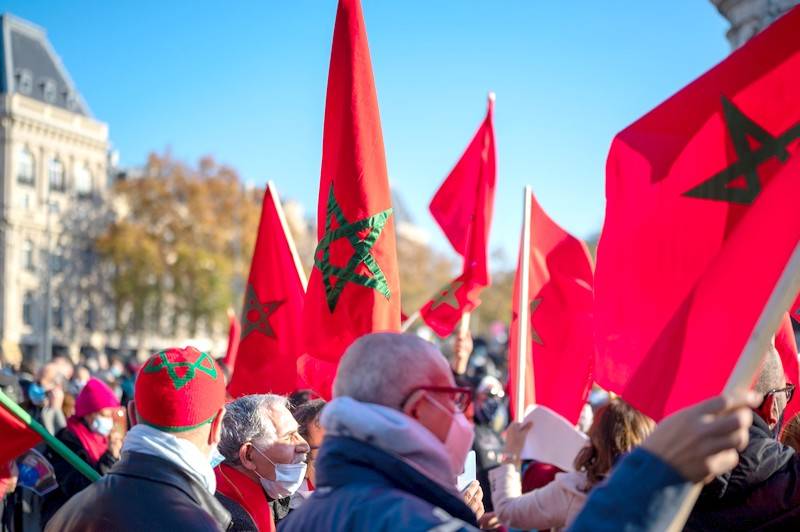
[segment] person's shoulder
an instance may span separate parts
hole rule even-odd
[[[571,471],[569,472],[561,472],[556,474],[554,480],[554,485],[569,493],[580,497],[585,498],[588,491],[587,486],[588,481],[585,472]]]
[[[232,525],[227,532],[232,532],[253,530],[257,530],[257,526],[248,512],[239,503],[219,492],[215,492],[215,497],[220,503],[231,515]]]

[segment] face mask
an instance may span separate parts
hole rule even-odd
[[[285,498],[294,494],[305,480],[305,476],[308,465],[304,462],[293,464],[276,464],[271,460],[262,452],[255,447],[252,448],[273,465],[275,469],[276,479],[274,480],[263,478],[257,471],[253,471],[259,476],[262,487],[269,496],[271,498],[275,500]]]
[[[224,462],[225,458],[219,451],[217,445],[214,445],[211,450],[209,459],[211,467],[214,468],[223,462]]]
[[[101,416],[94,419],[91,424],[91,430],[94,432],[103,436],[107,436],[111,431],[113,427],[113,419],[107,417]]]
[[[451,472],[456,476],[460,475],[463,470],[467,455],[471,449],[474,438],[474,427],[462,412],[453,412],[442,405],[439,402],[429,395],[431,402],[443,411],[452,416],[451,424],[444,444],[449,454],[451,465]]]
[[[43,405],[45,401],[46,397],[46,393],[44,389],[37,383],[32,383],[28,389],[28,396],[32,404],[39,406]]]

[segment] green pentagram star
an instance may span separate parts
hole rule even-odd
[[[218,375],[214,361],[211,356],[204,352],[192,363],[184,361],[176,362],[169,362],[166,351],[158,354],[158,358],[154,358],[141,370],[146,373],[155,373],[165,369],[175,389],[179,390],[196,377],[198,371],[205,373],[215,380]],[[177,374],[177,368],[186,368],[186,371],[182,377]]]
[[[371,251],[393,211],[391,207],[376,214],[351,223],[345,217],[335,197],[333,185],[331,185],[326,209],[325,232],[315,251],[315,266],[320,270],[325,288],[327,303],[330,311],[334,312],[343,289],[348,282],[376,290],[388,300],[392,295],[385,276],[378,263],[372,255]],[[353,254],[344,268],[330,263],[331,244],[345,237],[353,248]],[[357,273],[356,269],[362,264],[366,267],[370,275]],[[359,237],[359,232],[369,231],[363,239]],[[334,219],[339,227],[332,228]],[[336,277],[335,283],[331,281],[331,277]]]
[[[800,122],[794,125],[778,136],[774,136],[748,117],[729,100],[722,96],[723,116],[737,156],[737,161],[683,194],[690,197],[742,204],[751,204],[761,191],[761,182],[758,172],[758,166],[774,157],[784,163],[789,157],[787,146],[800,136]],[[745,188],[728,186],[741,176],[745,179]],[[756,141],[760,144],[757,149],[752,149],[749,138]]]
[[[432,301],[431,308],[432,311],[437,309],[441,305],[445,304],[456,310],[460,308],[458,300],[456,297],[456,292],[464,285],[463,281],[455,280],[443,288],[435,297]]]
[[[252,284],[248,284],[244,310],[242,315],[243,327],[242,335],[241,339],[243,340],[252,332],[257,331],[271,338],[276,338],[275,332],[271,325],[269,319],[272,315],[285,301],[281,300],[262,302],[259,299]],[[251,314],[257,314],[256,319],[251,319]]]
[[[529,318],[531,323],[530,328],[531,336],[531,340],[536,343],[540,345],[544,345],[543,341],[533,325],[533,315],[536,311],[542,302],[542,298],[537,298],[531,301],[529,309],[530,314]]]

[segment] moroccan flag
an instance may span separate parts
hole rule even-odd
[[[549,217],[531,194],[530,255],[524,258],[521,245],[513,293],[513,305],[509,344],[509,378],[512,409],[516,404],[516,377],[518,370],[519,325],[517,312],[520,302],[520,284],[523,259],[529,262],[529,287],[527,301],[529,315],[528,338],[528,361],[526,365],[525,406],[537,404],[549,407],[575,424],[591,387],[594,350],[592,319],[593,283],[593,263],[586,244],[566,232]]]
[[[41,441],[41,437],[18,417],[7,409],[6,403],[12,400],[3,394],[4,401],[0,404],[0,434],[2,434],[2,438],[0,438],[0,465],[14,459],[36,445]],[[0,394],[4,393],[0,390]]]
[[[305,278],[273,184],[269,183],[265,191],[260,221],[246,290],[241,322],[241,338],[228,392],[234,397],[257,393],[288,394],[297,389],[296,361],[301,352],[302,311],[305,288]]]
[[[445,337],[452,333],[461,316],[466,312],[470,312],[480,303],[478,296],[481,290],[490,284],[487,253],[489,233],[492,219],[496,174],[496,158],[493,125],[494,95],[490,93],[486,117],[464,153],[435,195],[430,205],[430,211],[444,232],[453,247],[463,258],[463,267],[461,275],[439,291],[435,296],[420,309],[420,314],[425,323],[440,336]]]
[[[597,384],[618,394],[656,420],[676,410],[721,392],[800,237],[800,219],[797,215],[797,197],[800,186],[800,158],[797,154],[800,135],[800,99],[796,98],[800,77],[800,10],[793,9],[728,58],[617,135],[612,144],[607,162],[606,219],[599,245],[595,283],[595,318],[598,355],[595,371]]]
[[[231,372],[234,370],[241,336],[241,325],[234,311],[229,308],[228,310],[229,328],[229,334],[226,354],[223,360],[224,364],[228,367]]]
[[[394,222],[378,108],[362,11],[358,0],[340,0],[334,30],[324,119],[323,148],[318,211],[318,244],[305,301],[303,324],[305,353],[298,362],[298,369],[305,384],[326,399],[330,398],[331,386],[338,362],[345,349],[358,337],[374,331],[398,331],[400,326],[400,293],[396,252]]]
[[[781,359],[787,383],[794,384],[796,387],[800,382],[800,365],[798,359],[797,343],[792,326],[791,319],[788,313],[785,314],[780,327],[775,335],[775,345]],[[784,419],[788,421],[800,411],[800,402],[796,397],[787,406],[784,415]]]

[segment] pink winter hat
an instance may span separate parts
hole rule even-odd
[[[120,407],[120,403],[113,391],[102,381],[92,376],[77,397],[75,404],[75,416],[82,417],[109,407],[116,408]]]

